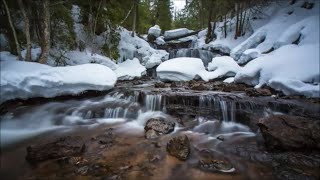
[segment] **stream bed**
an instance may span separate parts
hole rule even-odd
[[[229,92],[206,90],[195,90],[184,83],[165,84],[161,87],[156,86],[156,81],[141,81],[135,82],[120,82],[112,91],[89,97],[61,99],[46,99],[32,103],[15,103],[1,113],[1,178],[6,179],[177,179],[319,179],[320,155],[318,151],[303,152],[291,151],[270,152],[266,149],[262,135],[257,124],[259,119],[274,115],[283,114],[301,116],[319,120],[319,103],[303,99],[294,99],[276,98],[269,96],[250,97],[243,91]],[[151,119],[165,119],[175,123],[174,129],[170,133],[160,135],[155,138],[146,138],[145,129],[146,123]],[[179,137],[187,137],[187,141],[178,139],[181,145],[188,144],[186,159],[181,160],[169,154],[171,139]],[[66,153],[80,149],[78,154],[56,158],[53,154]],[[35,154],[31,154],[35,147],[42,144]],[[73,149],[65,149],[71,144]],[[213,85],[209,83],[205,85],[212,87]],[[45,154],[45,159],[40,155]]]

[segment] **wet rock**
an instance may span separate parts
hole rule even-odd
[[[96,141],[100,144],[101,144],[100,148],[111,147],[115,142],[115,137],[113,132],[111,131],[113,130],[111,127],[110,129],[106,129],[106,132],[104,133],[91,138],[91,140]]]
[[[184,161],[187,160],[190,154],[190,142],[187,136],[178,136],[180,137],[175,137],[170,140],[167,144],[167,152],[171,155],[179,159]]]
[[[82,166],[84,167],[80,167],[77,171],[78,174],[82,175],[86,175],[89,169],[89,167],[87,166]]]
[[[152,118],[147,121],[145,127],[146,137],[147,139],[151,138],[155,138],[160,135],[163,134],[167,134],[173,131],[175,126],[175,123],[168,120],[166,120],[162,118]]]
[[[77,136],[73,137],[68,136],[66,137],[60,138],[57,140],[49,143],[30,146],[28,146],[26,150],[27,150],[26,160],[31,163],[34,163],[43,161],[51,159],[56,159],[64,157],[77,156],[81,155],[84,152],[85,148],[85,144],[82,138]]]
[[[166,87],[165,83],[161,82],[156,82],[154,85],[155,88],[165,88]]]
[[[320,120],[314,120],[296,116],[282,115],[275,115],[266,118],[260,119],[258,125],[263,136],[265,143],[266,147],[270,150],[303,150],[320,149]]]
[[[226,140],[225,139],[223,135],[219,135],[217,138],[218,140],[222,141]]]
[[[195,83],[197,84],[192,84],[191,87],[192,90],[201,91],[208,90],[208,87],[207,87],[201,83]]]
[[[204,170],[209,171],[214,171],[227,172],[231,172],[235,171],[235,169],[232,164],[228,161],[224,160],[220,160],[210,159],[212,160],[200,161],[199,162],[199,167]]]
[[[171,87],[172,88],[176,88],[177,86],[176,82],[171,82],[170,88]]]
[[[265,88],[260,88],[255,90],[260,94],[258,95],[265,96],[271,96],[272,94],[270,90]]]
[[[220,87],[222,87],[221,90],[225,92],[230,92],[241,91],[245,91],[246,87],[247,89],[246,85],[242,84],[238,84],[230,83],[228,84],[222,84],[224,85]]]
[[[159,135],[155,130],[151,129],[149,131],[148,129],[145,133],[146,140],[147,139],[154,139],[158,137]]]

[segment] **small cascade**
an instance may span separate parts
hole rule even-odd
[[[212,58],[216,57],[217,54],[214,53],[208,50],[184,48],[185,49],[179,49],[170,51],[169,55],[169,59],[180,57],[189,57],[200,58],[203,62],[206,67],[208,66],[208,63],[212,61]]]
[[[165,102],[165,98],[164,97],[163,99],[161,94],[148,94],[145,96],[144,105],[145,106],[147,110],[152,111],[165,111],[165,105],[164,107]]]
[[[230,101],[230,102],[224,100],[220,97],[212,96],[200,96],[199,99],[199,109],[202,110],[207,109],[214,113],[216,113],[218,112],[222,114],[219,117],[224,121],[235,121],[235,110],[236,112],[235,106],[235,102]]]

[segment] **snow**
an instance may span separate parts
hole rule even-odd
[[[122,63],[118,64],[118,68],[115,71],[116,74],[118,78],[118,80],[132,80],[135,78],[139,78],[144,75],[146,74],[146,68],[140,64],[139,60],[136,58],[132,59],[134,60],[127,60]]]
[[[37,60],[39,57],[41,53],[41,48],[32,48],[31,51],[31,60],[33,61],[37,61]],[[21,51],[21,55],[24,59],[26,56],[27,50],[26,49]]]
[[[277,48],[282,45],[291,43],[299,36],[298,32],[301,31],[301,36],[304,30],[307,34],[307,32],[313,32],[309,29],[316,29],[319,25],[319,8],[319,1],[314,1],[314,8],[310,9],[301,8],[301,5],[305,2],[300,0],[295,3],[296,4],[291,5],[287,4],[290,2],[285,2],[276,9],[270,19],[271,20],[255,31],[253,35],[237,46],[231,50],[231,55],[235,60],[239,59],[244,51],[248,49],[253,48],[259,49],[263,53],[268,52],[275,47]],[[319,36],[314,36],[313,41],[317,41]],[[307,25],[312,26],[309,28],[302,28]],[[290,15],[289,12],[293,12]],[[312,16],[318,16],[316,17],[310,17]]]
[[[171,38],[184,35],[189,33],[190,31],[186,28],[181,28],[177,29],[165,31],[164,36],[164,38]]]
[[[163,38],[163,36],[159,36],[161,37],[157,37],[155,41],[155,43],[159,45],[163,45],[166,44],[166,43]]]
[[[212,72],[203,71],[199,73],[199,75],[203,80],[208,81],[214,79],[225,77],[235,76],[237,72],[241,70],[241,68],[231,57],[227,56],[223,56],[219,57],[216,57],[211,60],[213,61],[208,64],[208,70]]]
[[[149,29],[148,32],[149,35],[152,35],[156,37],[159,37],[161,33],[161,30],[159,26],[157,25],[155,25]]]
[[[261,53],[259,49],[246,49],[248,50],[244,51],[240,58],[237,62],[239,63],[237,64],[244,64],[262,55],[261,54]]]
[[[189,81],[195,79],[199,77],[198,74],[200,72],[205,71],[205,68],[203,63],[201,59],[197,58],[179,57],[181,58],[177,58],[171,59],[162,63],[157,67],[156,72],[157,70],[157,75],[161,80],[166,81]]]
[[[25,99],[36,97],[53,97],[63,95],[68,95],[70,94],[75,95],[87,90],[99,90],[99,91],[112,89],[116,82],[117,78],[114,72],[108,67],[96,64],[88,64],[75,66],[59,67],[53,67],[46,65],[37,63],[12,60],[8,56],[9,60],[0,61],[1,69],[1,80],[0,84],[1,92],[0,91],[1,98],[0,102],[18,98]],[[2,59],[8,57],[4,56],[1,56]]]
[[[222,82],[227,83],[233,83],[234,81],[234,77],[230,77],[226,79]]]
[[[1,49],[5,49],[9,44],[8,40],[5,35],[6,34],[0,33],[0,47]]]
[[[139,59],[142,65],[146,66],[146,68],[151,68],[158,65],[169,58],[169,53],[164,50],[156,50],[151,47],[150,46],[146,41],[136,36],[132,37],[129,32],[125,29],[122,29],[120,33],[121,37],[118,48],[120,53],[120,56],[119,61],[121,62],[124,60],[128,59],[132,59],[135,57]]]
[[[235,82],[242,82],[250,85],[254,85],[257,89],[265,85],[270,86],[282,91],[287,94],[307,94],[312,96],[317,93],[308,93],[311,86],[306,83],[313,83],[318,84],[320,76],[319,51],[319,43],[315,44],[308,44],[300,46],[296,45],[289,45],[283,46],[269,54],[260,57],[251,61],[236,74],[235,78]],[[302,85],[304,85],[307,91],[308,92],[303,92],[304,88]],[[314,90],[317,88],[313,88]],[[319,88],[317,91],[319,92]]]
[[[219,52],[221,54],[230,54],[230,48],[228,46],[221,44],[206,44],[208,45],[204,45],[203,48],[207,49],[214,52]]]

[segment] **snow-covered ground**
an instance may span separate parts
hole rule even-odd
[[[31,62],[17,61],[15,56],[1,52],[1,59],[0,63],[1,67],[1,79],[0,86],[1,90],[0,95],[1,96],[0,103],[9,100],[18,98],[25,99],[35,97],[53,97],[61,95],[68,95],[70,94],[75,95],[87,90],[100,90],[98,91],[107,90],[113,88],[117,80],[115,73],[108,67],[96,64],[87,64],[74,66],[58,67],[53,67],[46,65]]]

